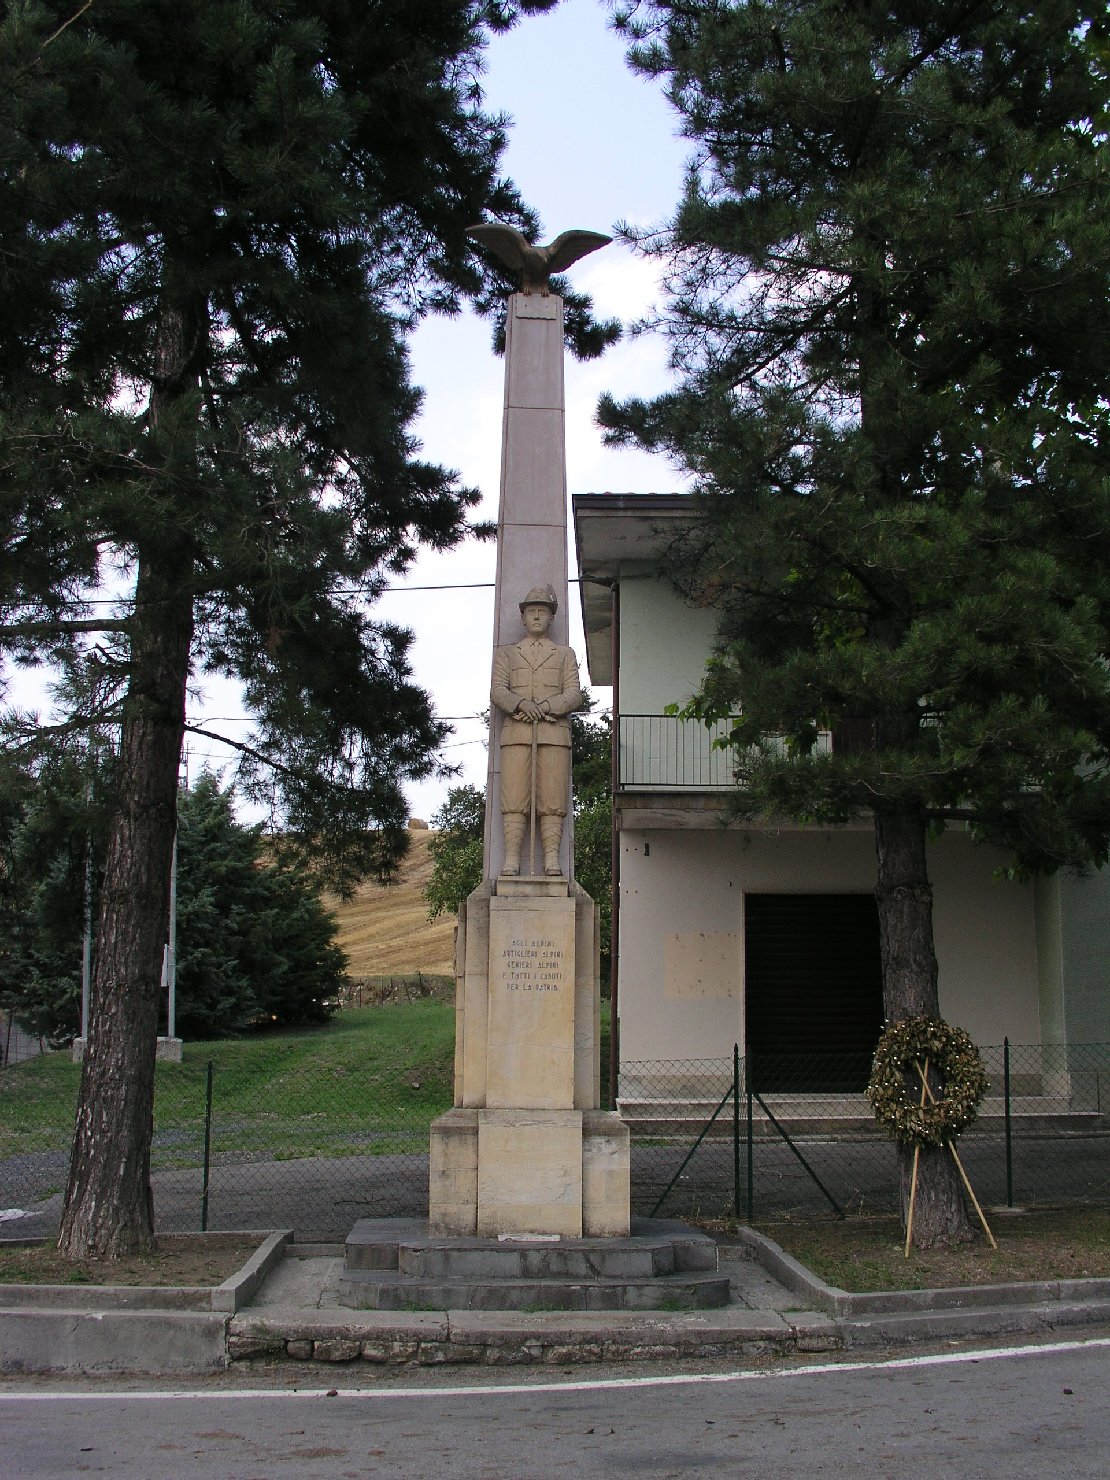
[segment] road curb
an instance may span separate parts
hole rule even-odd
[[[936,1341],[1024,1335],[1040,1335],[1080,1326],[1110,1324],[1110,1302],[1073,1303],[1053,1301],[1042,1305],[1000,1305],[910,1313],[884,1312],[836,1323],[844,1338],[844,1348],[899,1346]]]
[[[973,1309],[996,1310],[1008,1306],[1039,1308],[1059,1304],[1060,1308],[1082,1306],[1105,1307],[1110,1301],[1110,1278],[1089,1278],[919,1290],[853,1293],[828,1285],[764,1234],[742,1226],[737,1231],[737,1242],[770,1274],[825,1313],[855,1321],[871,1316],[928,1314]]]
[[[249,1304],[267,1276],[280,1263],[293,1237],[293,1230],[242,1230],[214,1235],[221,1240],[259,1240],[259,1246],[241,1267],[219,1286],[97,1286],[0,1284],[0,1310],[112,1311],[133,1310],[215,1311],[232,1314]],[[161,1235],[162,1242],[169,1244],[176,1239],[195,1240],[195,1234],[177,1235]]]
[[[771,1312],[730,1307],[714,1311],[670,1313],[509,1312],[469,1311],[399,1313],[374,1311],[305,1318],[304,1312],[272,1310],[263,1315],[242,1314],[231,1321],[227,1348],[232,1363],[287,1359],[333,1363],[364,1361],[375,1364],[430,1366],[467,1363],[487,1365],[617,1363],[647,1360],[744,1357],[837,1350],[844,1342],[830,1319],[811,1313],[795,1318]]]
[[[325,1310],[300,1304],[244,1309],[282,1258],[293,1254],[289,1230],[257,1235],[263,1242],[243,1267],[223,1285],[202,1292],[207,1308],[134,1308],[133,1302],[104,1307],[106,1297],[128,1302],[136,1291],[23,1287],[41,1299],[0,1308],[0,1372],[13,1376],[37,1373],[198,1374],[279,1361],[388,1366],[615,1364],[698,1359],[735,1360],[833,1352],[853,1348],[906,1346],[953,1339],[994,1338],[1110,1323],[1110,1279],[1055,1281],[951,1291],[876,1292],[856,1295],[828,1286],[765,1236],[741,1229],[742,1252],[797,1295],[804,1310],[753,1309],[735,1304],[721,1309],[677,1312]]]
[[[19,1309],[0,1311],[0,1373],[7,1375],[58,1374],[202,1374],[225,1370],[228,1364],[227,1348],[229,1316],[213,1312],[170,1310]]]

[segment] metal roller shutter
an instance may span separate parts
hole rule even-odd
[[[882,1028],[882,985],[877,913],[872,895],[810,895],[750,894],[745,897],[745,985],[746,1049],[755,1088],[761,1092],[859,1093],[867,1084],[872,1054]]]

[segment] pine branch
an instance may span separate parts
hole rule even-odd
[[[908,58],[905,64],[892,79],[896,87],[902,86],[908,79],[945,46],[955,39],[963,28],[977,12],[985,10],[989,13],[993,7],[983,5],[983,0],[969,0],[963,11],[951,20],[943,31],[931,38],[923,48]]]
[[[66,20],[49,36],[44,40],[34,59],[34,66],[39,63],[45,50],[87,11],[91,8],[94,0],[85,0],[84,4]],[[31,70],[31,64],[22,68],[15,76],[18,81]]]
[[[245,742],[214,732],[209,731],[201,726],[186,723],[184,727],[185,731],[217,742],[235,750],[267,767],[293,779],[303,782],[306,778],[304,773],[288,766]]]
[[[108,632],[124,632],[130,629],[131,617],[119,618],[55,619],[31,621],[11,624],[0,624],[0,641],[42,636]]]
[[[13,755],[25,755],[47,747],[54,740],[118,725],[121,719],[121,709],[119,705],[111,708],[78,715],[72,715],[66,720],[56,724],[32,724],[18,718],[6,721],[4,726],[14,737],[12,743],[4,743],[2,748]]]

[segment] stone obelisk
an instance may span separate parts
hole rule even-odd
[[[532,247],[516,232],[497,223],[473,228],[473,235],[523,274],[523,290],[509,298],[492,669],[501,674],[493,684],[483,880],[461,910],[456,945],[456,1039],[454,1108],[432,1124],[430,1151],[430,1230],[433,1235],[494,1237],[499,1235],[626,1236],[629,1230],[629,1155],[627,1130],[617,1115],[599,1110],[600,1044],[599,944],[594,904],[572,878],[572,801],[567,784],[557,868],[549,829],[546,867],[537,806],[537,743],[555,738],[554,723],[566,724],[557,680],[534,690],[516,713],[506,712],[506,656],[527,636],[522,627],[525,597],[551,612],[550,630],[536,638],[574,667],[567,649],[567,539],[563,370],[563,301],[548,286],[548,277],[607,241],[597,233],[565,232],[547,248]],[[532,795],[517,869],[506,857],[501,787],[502,729],[509,725],[513,736],[532,734]]]

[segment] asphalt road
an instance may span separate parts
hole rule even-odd
[[[493,1374],[406,1374],[348,1391],[351,1373],[335,1370],[336,1391],[289,1389],[287,1376],[246,1389],[218,1379],[183,1393],[97,1386],[75,1392],[50,1385],[0,1387],[0,1475],[6,1480],[59,1480],[102,1473],[120,1480],[326,1480],[425,1480],[604,1480],[721,1477],[867,1476],[882,1480],[953,1480],[1106,1477],[1110,1452],[1110,1335],[1073,1342],[735,1372],[594,1374],[578,1370]]]
[[[423,1216],[427,1210],[427,1155],[422,1136],[414,1153],[277,1159],[268,1154],[249,1159],[221,1158],[212,1166],[208,1202],[208,1228],[293,1227],[299,1239],[343,1239],[358,1218],[377,1216]],[[730,1211],[733,1193],[733,1160],[730,1144],[706,1142],[683,1172],[686,1146],[633,1144],[632,1173],[634,1211],[647,1214],[677,1172],[678,1179],[660,1211],[661,1217]],[[1015,1145],[1014,1189],[1017,1202],[1106,1202],[1110,1195],[1110,1139],[1105,1134],[1021,1138]],[[850,1213],[894,1211],[898,1186],[892,1146],[879,1137],[857,1141],[801,1140],[798,1148],[841,1207]],[[0,1236],[46,1237],[57,1230],[69,1153],[44,1151],[0,1159]],[[764,1217],[785,1212],[829,1213],[828,1202],[791,1150],[779,1141],[756,1147],[754,1185],[756,1213]],[[153,1180],[157,1224],[165,1231],[191,1231],[201,1227],[202,1175],[199,1165],[155,1170]],[[1006,1202],[1004,1149],[999,1141],[968,1136],[961,1145],[962,1156],[978,1195],[987,1206]],[[746,1196],[746,1165],[742,1170],[741,1202]],[[20,1216],[3,1219],[4,1210],[18,1210]]]

